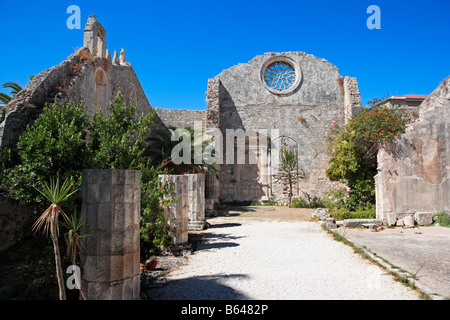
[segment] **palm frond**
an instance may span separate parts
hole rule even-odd
[[[12,97],[4,93],[1,93],[0,91],[0,102],[5,103],[3,104],[7,104],[11,101]]]
[[[41,229],[47,234],[51,227],[52,222],[55,226],[57,234],[59,234],[59,230],[58,219],[59,215],[63,215],[62,216],[67,223],[69,219],[62,209],[60,208],[59,204],[65,200],[78,190],[71,191],[73,185],[70,179],[66,179],[61,187],[57,176],[56,182],[52,177],[49,184],[45,181],[41,183],[42,185],[41,189],[35,187],[35,189],[45,197],[45,198],[52,203],[36,221],[31,229],[35,232]]]
[[[55,182],[54,178],[50,178],[50,185],[45,181],[41,183],[43,187],[42,190],[35,187],[35,189],[39,192],[49,201],[53,204],[57,204],[63,202],[73,194],[79,190],[70,190],[73,188],[73,184],[70,179],[66,179],[60,187],[59,177],[57,177]]]
[[[16,95],[18,93],[22,90],[22,87],[18,84],[14,82],[7,82],[2,85],[3,88],[7,88],[11,89],[11,93],[12,95]]]

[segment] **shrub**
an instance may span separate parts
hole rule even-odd
[[[328,191],[324,193],[321,200],[322,204],[325,208],[332,209],[339,209],[344,208],[346,204],[347,190],[344,188],[339,188],[337,189],[333,189]]]
[[[389,141],[405,131],[406,124],[409,120],[400,110],[376,107],[372,107],[367,109],[363,109],[361,113],[352,118],[345,126],[341,128],[335,123],[332,127],[332,133],[328,138],[328,152],[331,157],[330,162],[330,167],[326,170],[326,174],[329,179],[333,181],[340,181],[346,184],[350,189],[347,201],[347,208],[354,211],[361,206],[368,203],[375,204],[375,194],[374,177],[377,172],[377,165],[376,156],[381,144]]]
[[[444,212],[442,212],[433,216],[433,220],[437,222],[440,226],[446,227],[450,227],[450,215]]]
[[[170,196],[173,191],[174,187],[170,180],[165,182],[161,181],[158,176],[163,174],[167,174],[166,161],[157,166],[150,166],[150,162],[142,163],[141,168],[141,228],[140,232],[141,238],[141,243],[140,247],[141,253],[141,262],[145,262],[152,256],[158,253],[160,247],[169,245],[171,239],[166,229],[166,221],[164,217],[164,208],[179,200],[174,199]]]
[[[301,197],[297,197],[292,199],[291,207],[296,208],[309,208],[310,206],[309,204],[306,200]]]
[[[366,207],[362,207],[355,209],[357,210],[351,211],[346,208],[341,208],[336,210],[332,210],[328,212],[329,214],[337,220],[352,219],[372,219],[376,217],[376,210],[374,205],[367,205]]]
[[[28,203],[38,206],[43,206],[44,198],[33,186],[39,181],[48,181],[50,177],[58,176],[63,180],[70,178],[77,189],[81,184],[81,170],[89,166],[90,152],[85,141],[87,133],[86,129],[89,125],[89,118],[86,114],[83,104],[77,104],[71,103],[61,106],[56,104],[45,106],[42,113],[32,126],[28,126],[20,138],[17,145],[20,163],[11,168],[6,168],[3,185],[10,197],[23,203]]]
[[[323,207],[323,205],[321,199],[315,196],[311,197],[307,197],[309,198],[307,200],[301,197],[297,197],[292,199],[291,207],[298,208],[316,208]]]
[[[92,124],[89,129],[89,147],[91,154],[90,168],[96,168],[137,169],[143,161],[143,151],[147,145],[144,141],[144,137],[148,135],[153,125],[154,113],[152,113],[135,118],[136,110],[132,103],[126,106],[124,94],[119,93],[110,104],[109,108],[110,116],[104,117],[103,113],[100,111],[93,116]]]

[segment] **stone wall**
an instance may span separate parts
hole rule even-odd
[[[21,240],[25,234],[29,234],[24,230],[24,226],[28,223],[30,224],[30,232],[31,230],[31,226],[34,221],[33,211],[25,206],[20,206],[20,205],[9,200],[0,195],[0,252],[6,250]]]
[[[419,108],[419,120],[409,125],[405,133],[391,143],[383,147],[378,154],[378,173],[375,178],[376,184],[377,218],[382,219],[389,224],[394,225],[398,219],[408,215],[415,215],[417,221],[422,216],[428,215],[428,222],[432,214],[440,212],[450,213],[450,176],[449,172],[450,164],[450,76],[425,100]]]
[[[83,202],[81,215],[87,219],[87,224],[82,231],[82,235],[87,235],[82,241],[82,253],[81,257],[82,273],[82,287],[88,300],[139,300],[140,288],[140,232],[139,228],[140,220],[140,170],[95,170],[85,169],[82,174],[82,181],[81,193]]]
[[[301,189],[311,195],[319,196],[324,192],[339,185],[328,180],[325,175],[325,170],[328,166],[328,157],[325,153],[325,139],[333,123],[343,124],[345,120],[344,113],[350,114],[361,108],[361,103],[356,78],[343,78],[336,67],[324,60],[302,52],[286,52],[284,53],[269,53],[253,58],[250,62],[229,68],[208,82],[207,101],[208,106],[206,124],[207,128],[219,128],[225,138],[227,129],[242,129],[247,132],[260,129],[265,130],[271,145],[265,146],[270,158],[279,151],[274,140],[278,138],[289,138],[295,143],[299,158],[299,165],[306,175],[306,179],[300,181]],[[220,198],[224,201],[244,200],[240,190],[256,190],[246,200],[263,200],[273,196],[282,198],[287,196],[273,193],[278,191],[273,189],[270,180],[264,178],[262,173],[266,171],[272,176],[277,172],[277,167],[264,168],[256,164],[243,170],[234,164],[226,164],[224,158],[224,164],[220,166],[222,175],[220,183]],[[262,79],[262,70],[268,61],[285,58],[299,68],[299,79],[295,89],[287,94],[278,94],[266,89]],[[238,172],[246,172],[248,177],[241,187],[243,180],[237,177]],[[259,152],[258,157],[267,156]],[[227,147],[224,142],[224,154]],[[275,135],[272,129],[278,130]],[[248,176],[252,171],[254,176]]]
[[[206,111],[191,110],[173,109],[169,109],[155,108],[154,110],[165,126],[169,127],[172,126],[178,128],[184,128],[189,126],[194,129],[194,122],[197,121],[202,123],[203,130],[205,127]]]

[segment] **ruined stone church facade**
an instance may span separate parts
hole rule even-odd
[[[243,201],[264,201],[273,200],[285,204],[289,190],[285,181],[279,180],[279,152],[284,148],[294,150],[298,156],[298,172],[301,177],[293,185],[294,196],[310,197],[319,196],[324,192],[341,185],[332,182],[326,177],[325,172],[329,165],[329,158],[326,153],[326,138],[334,125],[342,125],[350,117],[361,109],[361,100],[356,78],[341,76],[337,67],[323,59],[301,52],[284,52],[282,53],[267,53],[256,57],[247,63],[242,63],[225,70],[215,77],[209,80],[206,95],[207,111],[199,111],[156,109],[159,118],[167,125],[178,127],[194,126],[195,122],[201,121],[206,132],[220,132],[222,139],[220,143],[222,152],[220,164],[221,180],[217,181],[211,174],[207,176],[207,198],[222,202]],[[244,149],[246,159],[238,164],[236,143],[245,139],[246,143]],[[235,154],[227,161],[230,152]]]

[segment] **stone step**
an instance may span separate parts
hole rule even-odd
[[[363,224],[370,224],[381,225],[383,224],[381,219],[344,219],[343,221],[343,225],[344,227],[359,226],[363,226]]]

